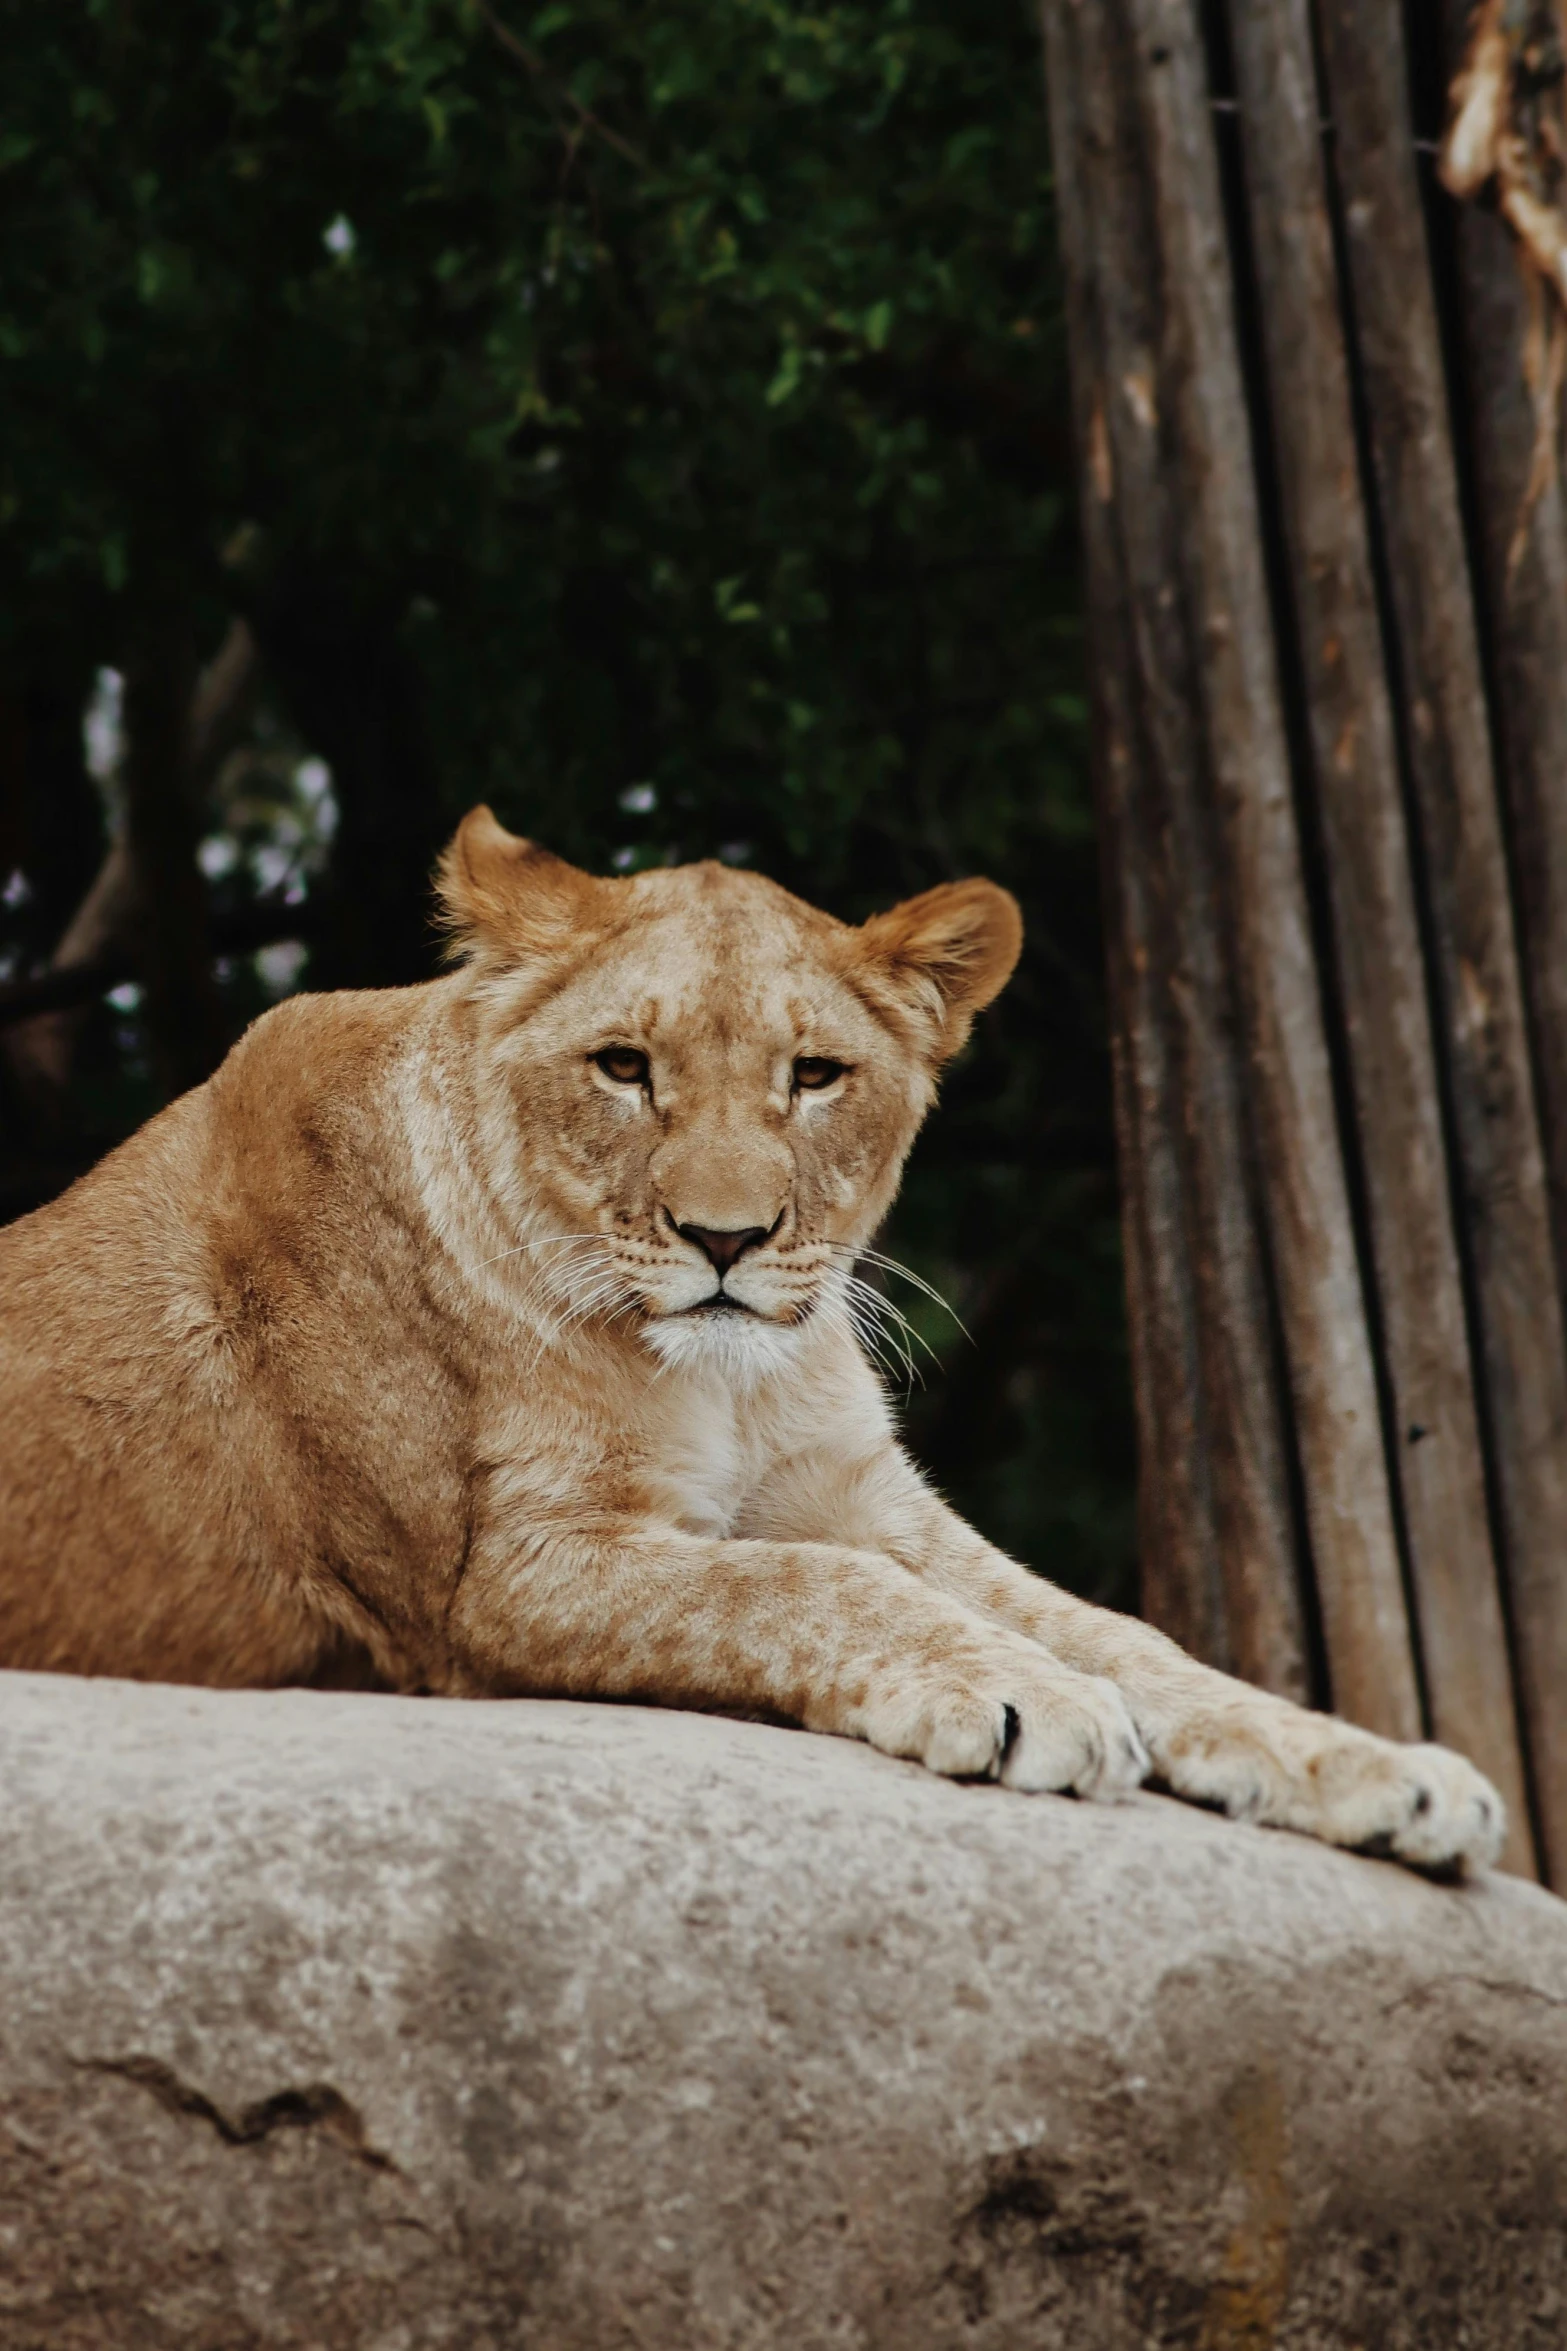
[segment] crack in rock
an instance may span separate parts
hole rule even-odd
[[[1471,1971],[1444,1971],[1413,1986],[1383,2006],[1383,2015],[1390,2015],[1400,2008],[1425,2002],[1435,1993],[1452,1984],[1469,1985],[1502,1997],[1533,2001],[1551,2008],[1567,2008],[1567,1999],[1532,1984],[1490,1977]]]
[[[256,2146],[281,2129],[322,2129],[330,2134],[373,2171],[402,2175],[394,2159],[367,2140],[361,2116],[353,2104],[329,2083],[284,2088],[247,2106],[234,2118],[159,2059],[144,2053],[125,2057],[72,2060],[80,2069],[117,2077],[145,2089],[170,2113],[195,2117],[210,2126],[227,2146]]]

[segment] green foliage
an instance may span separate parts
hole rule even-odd
[[[960,871],[991,870],[1024,897],[1032,943],[1019,983],[959,1072],[918,1158],[893,1240],[977,1322],[980,1349],[916,1316],[943,1361],[912,1421],[946,1485],[997,1536],[1082,1587],[1126,1591],[1129,1461],[1060,333],[1035,31],[1025,8],[926,0],[804,7],[785,0],[585,0],[514,13],[465,0],[108,0],[56,11],[4,0],[8,98],[0,172],[0,663],[22,676],[57,637],[90,662],[114,662],[139,599],[182,597],[214,642],[226,616],[308,573],[344,611],[377,615],[420,678],[441,822],[479,797],[570,856],[625,868],[671,856],[742,856],[849,916]]]

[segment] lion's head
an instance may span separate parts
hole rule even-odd
[[[466,817],[441,864],[440,890],[457,949],[468,965],[488,1180],[519,1236],[518,1254],[565,1317],[623,1322],[670,1362],[716,1361],[743,1373],[782,1364],[811,1318],[842,1313],[850,1267],[891,1203],[908,1150],[933,1096],[936,1073],[1010,975],[1022,941],[1016,901],[992,882],[972,879],[935,888],[855,928],[812,908],[766,878],[709,862],[610,880],[592,877],[508,832],[482,807]]]

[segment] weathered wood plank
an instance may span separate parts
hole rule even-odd
[[[1246,1120],[1259,1140],[1271,1268],[1288,1357],[1305,1496],[1335,1703],[1358,1718],[1410,1735],[1420,1722],[1366,1325],[1341,1164],[1271,649],[1249,449],[1201,61],[1191,7],[1139,0],[1124,8],[1078,9],[1065,1],[1046,10],[1052,53],[1073,51],[1074,83],[1055,65],[1057,137],[1064,155],[1095,90],[1107,122],[1130,90],[1133,119],[1119,140],[1119,163],[1086,200],[1101,304],[1112,303],[1093,398],[1079,400],[1085,451],[1107,472],[1141,681],[1137,705],[1162,783],[1199,773],[1192,825],[1177,824],[1178,793],[1161,822],[1172,892],[1183,913],[1196,901],[1206,827],[1218,843],[1218,961],[1236,978],[1247,1050],[1239,1071]],[[1223,1266],[1208,1238],[1231,1239],[1245,1195],[1245,1150],[1222,1201],[1187,1161],[1188,1208],[1208,1215],[1194,1254],[1205,1286]],[[1203,965],[1188,934],[1176,959],[1184,1011],[1202,1010]],[[1141,210],[1108,236],[1102,225],[1118,177],[1147,186]],[[1209,1128],[1206,1103],[1183,1064],[1188,1131]],[[1225,1035],[1210,1006],[1182,1041]],[[1201,736],[1195,753],[1179,747],[1195,716]]]
[[[1244,1055],[1226,946],[1226,927],[1201,718],[1201,689],[1189,608],[1171,593],[1185,524],[1181,486],[1159,429],[1152,375],[1162,297],[1156,279],[1134,262],[1149,249],[1145,204],[1119,207],[1118,192],[1138,186],[1136,116],[1125,121],[1122,151],[1095,203],[1102,234],[1113,222],[1124,265],[1111,273],[1102,300],[1107,336],[1103,422],[1117,493],[1108,504],[1119,555],[1120,603],[1132,657],[1143,753],[1135,818],[1160,920],[1160,963],[1179,1092],[1169,1109],[1183,1168],[1189,1254],[1195,1272],[1202,1415],[1231,1660],[1241,1672],[1288,1691],[1303,1688],[1304,1666],[1296,1543],[1289,1498],[1287,1403],[1271,1339],[1263,1241],[1244,1091]]]
[[[1101,800],[1119,1049],[1128,1248],[1143,1468],[1145,1605],[1151,1617],[1209,1659],[1289,1696],[1310,1695],[1297,1530],[1291,1503],[1287,1396],[1271,1329],[1265,1256],[1207,785],[1190,617],[1171,592],[1183,519],[1176,478],[1149,419],[1144,387],[1159,314],[1160,292],[1142,265],[1150,238],[1140,125],[1102,21],[1068,9],[1048,28],[1055,55],[1051,77],[1080,445],[1086,453],[1084,501]]]
[[[1187,1250],[1181,1176],[1171,1116],[1174,1088],[1162,1000],[1163,980],[1152,939],[1145,849],[1131,818],[1140,748],[1136,743],[1129,653],[1124,642],[1119,571],[1107,508],[1112,483],[1102,404],[1096,237],[1110,133],[1089,111],[1094,92],[1081,71],[1076,43],[1063,36],[1047,82],[1051,96],[1071,95],[1056,111],[1055,144],[1078,447],[1090,453],[1082,484],[1095,785],[1105,912],[1108,987],[1130,1355],[1138,1442],[1138,1511],[1141,1606],[1150,1619],[1209,1663],[1228,1664],[1206,1457],[1198,1420],[1196,1308]]]
[[[1567,488],[1560,473],[1529,496],[1537,426],[1522,359],[1528,326],[1526,294],[1506,229],[1495,216],[1465,205],[1456,226],[1462,367],[1476,495],[1477,553],[1494,691],[1494,717],[1510,834],[1519,931],[1532,1026],[1558,1265],[1567,1269],[1567,788]]]
[[[1506,857],[1454,462],[1431,266],[1416,174],[1400,14],[1373,0],[1324,0],[1320,17],[1362,377],[1396,639],[1408,765],[1431,939],[1440,1048],[1446,1064],[1463,1228],[1471,1265],[1477,1348],[1516,1643],[1516,1660],[1545,1868],[1555,1883],[1567,1882],[1567,1413],[1567,1356]],[[1471,1596],[1453,1592],[1453,1641],[1485,1631]]]
[[[1220,840],[1272,1262],[1287,1355],[1312,1557],[1335,1706],[1352,1718],[1400,1737],[1419,1734],[1420,1707],[1394,1531],[1371,1349],[1343,1169],[1271,637],[1254,477],[1204,63],[1194,0],[1129,0],[1134,44],[1120,59],[1140,91],[1154,215],[1152,248],[1141,265],[1161,275],[1163,328],[1152,377],[1186,504],[1179,574],[1192,617]]]
[[[1139,1547],[1143,1612],[1191,1653],[1228,1671],[1238,1665],[1222,1585],[1211,1459],[1202,1394],[1201,1338],[1179,1149],[1179,1095],[1168,1021],[1168,959],[1157,941],[1157,917],[1136,806],[1140,750],[1135,746],[1127,661],[1115,657],[1103,626],[1092,628],[1097,742],[1097,797],[1105,861],[1119,1150],[1123,1175],[1123,1232],[1139,1452]]]
[[[1307,0],[1234,0],[1231,17],[1247,195],[1297,647],[1309,723],[1313,794],[1322,829],[1336,966],[1394,1425],[1392,1452],[1400,1485],[1430,1714],[1436,1730],[1478,1761],[1505,1794],[1512,1823],[1511,1865],[1532,1869],[1527,1801],[1497,1569],[1493,1558],[1457,1243],[1453,1229],[1438,1084],[1394,722],[1357,445]],[[1364,331],[1383,348],[1402,331],[1430,285],[1422,246],[1413,279],[1406,237],[1400,321],[1365,320],[1365,309],[1389,290],[1357,279]],[[1464,594],[1461,547],[1447,598]],[[1356,91],[1356,131],[1366,123],[1365,91]],[[1329,0],[1328,15],[1341,20],[1350,10]]]
[[[1492,687],[1492,712],[1508,819],[1519,940],[1531,1020],[1559,1272],[1567,1276],[1567,790],[1567,484],[1560,466],[1534,480],[1539,421],[1525,363],[1530,339],[1530,301],[1510,233],[1496,213],[1475,203],[1452,204],[1445,194],[1437,198],[1453,247],[1464,451],[1471,468],[1479,598]],[[1446,75],[1456,73],[1465,49],[1472,0],[1445,0]]]

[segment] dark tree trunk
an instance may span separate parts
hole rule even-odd
[[[393,612],[362,611],[347,604],[321,574],[298,567],[269,584],[250,613],[273,682],[296,729],[331,768],[340,818],[328,885],[319,907],[311,971],[312,984],[327,987],[400,984],[429,978],[439,959],[430,876],[448,828],[435,784],[416,662],[400,640]]]
[[[29,960],[46,956],[90,884],[104,852],[103,813],[84,759],[81,714],[91,680],[91,671],[79,667],[64,675],[36,675],[16,691],[0,693],[0,882],[16,869],[26,874],[31,894],[13,923],[13,935]]]
[[[196,856],[202,825],[192,752],[192,712],[197,670],[192,632],[177,603],[154,604],[139,617],[125,659],[123,698],[125,838],[136,908],[137,955],[145,988],[145,1017],[161,1081],[173,1095],[205,1080],[222,1057],[228,1040],[212,971],[205,883]]]

